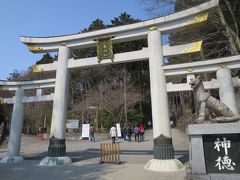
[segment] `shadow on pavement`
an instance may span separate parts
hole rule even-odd
[[[100,150],[96,148],[90,148],[83,151],[68,152],[67,155],[68,156],[72,159],[73,163],[76,162],[87,160],[95,159],[96,158],[100,158]],[[153,151],[151,150],[121,150],[120,153],[120,155],[130,155],[128,156],[135,155],[140,155],[138,156],[145,155],[153,155]],[[186,150],[177,150],[173,153],[178,156],[178,160],[180,160],[183,164],[189,161],[189,152]],[[24,159],[29,160],[36,160],[40,161],[42,159],[46,156],[47,156],[47,152],[43,152],[43,153],[31,155],[26,155],[25,154]]]
[[[31,180],[39,180],[48,179],[67,180],[67,179],[74,180],[81,180],[79,179],[88,180],[95,180],[100,178],[98,177],[104,177],[105,175],[113,173],[117,169],[114,169],[112,165],[104,164],[105,165],[87,163],[74,165],[74,164],[64,166],[46,167],[40,167],[36,161],[29,161],[19,164],[8,164],[0,165],[0,169],[1,179],[8,180],[18,179]]]
[[[182,156],[178,158],[176,158],[184,164],[188,162],[189,160],[189,151],[187,150],[177,150],[174,152],[175,156],[178,155]]]

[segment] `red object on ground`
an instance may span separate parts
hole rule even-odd
[[[43,132],[40,136],[40,138],[43,142],[44,140],[44,136]]]

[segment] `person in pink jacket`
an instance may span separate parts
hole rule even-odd
[[[140,127],[140,141],[143,141],[144,139],[144,135],[145,129],[144,124],[140,124],[139,129]]]

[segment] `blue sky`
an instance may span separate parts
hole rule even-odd
[[[144,20],[152,18],[145,10],[141,0],[37,0],[1,0],[0,5],[0,40],[1,38],[0,49],[1,56],[0,63],[0,79],[5,80],[15,69],[19,71],[24,71],[42,57],[42,54],[33,54],[27,50],[26,46],[20,42],[19,36],[28,36],[41,37],[57,35],[62,35],[76,33],[89,26],[91,22],[98,18],[103,20],[105,24],[110,24],[110,20],[119,16],[122,12],[126,12],[135,18],[138,18]]]

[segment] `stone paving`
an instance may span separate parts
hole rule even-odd
[[[129,143],[120,139],[118,141],[120,144],[120,159],[122,163],[120,165],[110,164],[99,164],[99,154],[100,156],[99,148],[101,142],[111,142],[110,140],[98,141],[92,143],[87,140],[80,140],[68,141],[66,142],[67,154],[74,162],[70,165],[54,167],[42,167],[38,166],[41,159],[47,155],[48,142],[47,140],[43,141],[38,137],[34,136],[22,136],[21,155],[25,158],[24,162],[16,164],[0,164],[0,180],[13,180],[17,179],[30,180],[45,180],[49,179],[54,180],[81,180],[79,179],[88,180],[121,180],[129,180],[133,179],[140,180],[173,180],[171,179],[178,180],[187,179],[185,171],[170,173],[153,172],[143,169],[148,160],[153,159],[153,144],[151,131],[147,131],[145,140],[141,143],[133,142]],[[175,156],[188,168],[188,161],[189,157],[188,152],[188,138],[184,133],[176,129],[172,129],[173,142],[175,150]],[[6,155],[7,148],[4,144],[0,149],[0,159]]]

